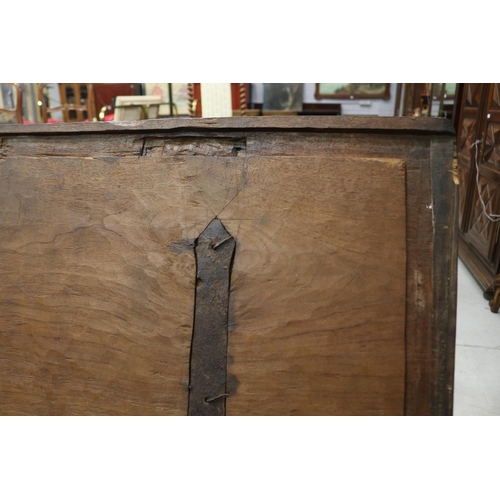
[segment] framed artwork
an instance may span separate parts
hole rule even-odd
[[[297,112],[302,111],[303,101],[303,83],[264,83],[263,103],[262,110],[267,111]]]
[[[145,83],[145,94],[148,95],[161,96],[161,102],[166,103],[160,106],[159,116],[189,116],[188,95],[188,83]],[[172,103],[176,106],[171,110],[168,103]]]
[[[381,99],[388,100],[390,97],[390,83],[316,83],[315,99]]]

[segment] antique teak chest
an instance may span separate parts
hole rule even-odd
[[[149,120],[140,122],[2,126],[0,130],[0,415],[447,415],[452,413],[456,289],[455,188],[452,177],[453,129],[446,119],[355,117],[250,117],[246,118]]]

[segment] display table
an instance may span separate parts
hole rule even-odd
[[[452,179],[453,130],[446,119],[356,117],[249,117],[245,118],[148,120],[133,122],[2,126],[0,139],[0,415],[446,415],[452,413],[456,289],[455,186]]]

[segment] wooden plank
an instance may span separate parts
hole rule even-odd
[[[285,415],[337,414],[358,415],[381,414],[402,415],[404,411],[405,288],[406,242],[405,219],[405,170],[402,160],[342,157],[329,159],[301,158],[251,158],[247,160],[246,187],[218,216],[237,242],[231,285],[231,312],[229,343],[229,371],[238,388],[226,400],[227,415],[250,414]]]
[[[340,155],[350,156],[363,155],[379,158],[390,157],[399,157],[406,162],[407,248],[407,280],[406,345],[406,369],[405,414],[412,415],[428,415],[434,412],[430,405],[433,399],[432,393],[437,386],[437,365],[433,367],[433,338],[435,326],[431,324],[431,318],[433,303],[432,251],[435,238],[443,238],[446,242],[449,235],[442,233],[434,233],[433,226],[429,137],[387,135],[380,133],[364,136],[360,134],[291,134],[290,141],[294,144],[292,149],[287,142],[286,135],[278,132],[273,134],[252,134],[247,141],[247,154],[270,156],[285,154],[292,156],[296,154],[320,157],[326,157]],[[434,163],[432,168],[440,170],[444,183],[451,177],[447,168]],[[452,144],[452,140],[443,139],[450,148]],[[447,349],[453,352],[453,346],[448,343]],[[451,160],[442,157],[447,166]],[[452,291],[454,278],[452,273],[451,278]],[[440,389],[449,391],[449,385]],[[445,408],[443,414],[448,414],[450,410]]]
[[[409,168],[421,168],[411,166],[414,162],[424,158],[428,159],[428,137],[413,137],[409,135],[395,135],[375,132],[372,134],[332,132],[328,133],[294,132],[284,133],[280,132],[271,133],[252,133],[248,135],[246,153],[248,155],[271,156],[281,156],[324,157],[354,155],[355,156],[399,158],[405,159]]]
[[[196,268],[193,247],[193,240],[234,195],[231,165],[223,164],[218,167],[222,174],[210,168],[210,158],[154,160],[144,157],[139,159],[9,158],[0,163],[0,406],[2,414],[186,414],[188,402],[189,355],[192,335]]]
[[[291,134],[290,141],[293,145],[292,149],[286,139],[286,134],[278,132],[271,134],[251,134],[247,142],[247,154],[270,156],[282,154],[292,156],[298,154],[312,157],[351,156],[368,156],[378,158],[400,158],[406,162],[407,262],[406,352],[405,415],[428,415],[434,413],[431,404],[438,375],[432,352],[434,327],[431,323],[433,297],[432,258],[433,241],[436,236],[433,230],[433,219],[430,168],[430,145],[429,138],[422,136],[401,136],[376,133],[371,135],[334,133],[330,134]],[[447,239],[446,233],[439,236]],[[442,174],[446,179],[446,171]],[[450,145],[451,140],[446,139]]]
[[[213,218],[235,195],[242,184],[242,160],[237,158],[138,158],[41,158],[20,157],[5,159],[0,165],[0,335],[0,407],[5,414],[186,414],[190,348],[192,335],[196,268],[193,248],[194,240]]]
[[[62,137],[52,136],[38,136],[35,141],[33,136],[27,135],[5,138],[3,148],[4,156],[19,157],[77,157],[87,158],[98,157],[109,157],[140,156],[144,148],[144,138],[125,134],[92,136],[93,135],[66,135]]]
[[[221,132],[229,130],[308,130],[363,130],[372,133],[376,130],[384,131],[420,133],[454,135],[454,130],[449,120],[436,118],[424,117],[415,118],[407,116],[401,117],[347,116],[324,116],[320,117],[304,116],[291,117],[269,116],[267,117],[241,117],[196,119],[182,118],[170,118],[154,120],[148,120],[112,122],[101,122],[22,125],[12,124],[0,126],[0,135],[44,134],[48,135],[72,133],[124,133],[165,131],[210,130],[217,130]]]
[[[433,240],[432,221],[432,200],[430,191],[429,148],[428,139],[418,144],[414,144],[404,151],[404,157],[409,158],[407,168],[407,246],[408,250],[407,261],[407,285],[406,298],[407,304],[406,327],[406,371],[405,394],[405,415],[431,415],[431,391],[434,377],[431,351],[432,327],[430,317],[432,313],[432,244]]]
[[[457,282],[457,244],[458,230],[455,223],[457,219],[458,192],[451,175],[453,155],[453,146],[450,141],[443,140],[439,138],[433,138],[430,147],[430,166],[434,237],[432,263],[432,280],[433,302],[432,306],[433,340],[432,351],[435,357],[436,369],[437,376],[433,385],[432,414],[437,415],[453,415],[453,390],[456,322]]]
[[[448,233],[435,230],[434,198],[440,194],[440,181],[445,182],[446,173],[443,169],[439,179],[432,178],[432,173],[442,161],[443,165],[452,139],[443,135],[441,146],[430,156],[431,128],[413,133],[408,123],[408,134],[399,122],[396,134],[390,131],[389,122],[373,121],[373,131],[363,129],[364,123],[344,122],[336,129],[330,124],[314,118],[314,123],[287,123],[259,130],[255,124],[241,123],[235,126],[219,128],[212,122],[184,128],[178,124],[161,124],[164,129],[137,126],[125,127],[121,134],[115,129],[100,135],[93,129],[87,133],[79,127],[67,129],[55,135],[26,135],[27,127],[23,127],[23,135],[2,134],[5,128],[0,129],[0,237],[0,292],[5,300],[0,305],[1,325],[0,358],[7,360],[7,365],[0,369],[0,390],[17,378],[24,408],[33,407],[40,413],[62,413],[77,414],[88,403],[88,414],[117,412],[119,396],[125,399],[125,414],[135,414],[140,403],[129,398],[122,382],[115,391],[109,390],[113,402],[107,407],[100,401],[92,402],[103,383],[113,379],[113,373],[91,370],[91,398],[85,403],[87,389],[77,385],[74,371],[68,371],[64,357],[69,352],[79,369],[85,366],[75,353],[81,353],[89,363],[93,363],[102,346],[90,351],[81,348],[92,333],[100,341],[110,334],[101,324],[105,320],[89,311],[100,303],[116,302],[116,310],[129,303],[114,298],[111,302],[104,291],[99,295],[101,277],[97,270],[102,261],[101,271],[112,276],[109,282],[121,284],[124,278],[119,276],[123,269],[117,263],[119,251],[130,258],[148,255],[148,231],[137,228],[149,224],[165,248],[154,258],[163,259],[162,251],[168,255],[169,270],[186,288],[193,287],[194,274],[194,241],[215,216],[220,218],[239,242],[240,235],[246,235],[243,243],[250,244],[251,252],[243,255],[244,262],[250,262],[260,239],[273,250],[289,231],[301,230],[309,224],[295,207],[282,211],[284,229],[275,227],[272,221],[266,226],[265,214],[267,203],[279,194],[277,202],[288,208],[287,194],[278,184],[276,171],[287,177],[286,165],[290,164],[293,171],[298,161],[303,168],[297,178],[302,180],[301,188],[305,193],[311,188],[318,192],[328,188],[333,194],[344,175],[318,186],[316,166],[322,163],[326,166],[349,157],[373,158],[375,162],[404,162],[406,166],[406,333],[405,354],[396,361],[407,359],[402,373],[405,380],[404,414],[450,414],[450,374],[453,370],[452,319],[443,327],[433,314],[435,300],[444,312],[446,301],[453,300],[454,275],[450,275],[450,292],[447,296],[436,284],[436,279],[444,279],[449,271],[450,264],[437,276],[439,270],[432,265],[437,253],[449,251]],[[71,291],[64,288],[75,274],[71,268],[67,280],[56,276],[67,274],[66,263],[59,255],[71,255],[78,250],[80,256],[88,253],[93,269],[81,286],[80,296],[86,297],[88,309],[85,313],[76,300],[84,299],[65,295]],[[181,397],[174,387],[173,380],[163,387],[163,400],[152,410],[145,405],[144,412],[154,414],[185,413],[187,409],[187,350],[182,350],[185,373],[176,383],[184,391]],[[102,246],[98,237],[111,238],[106,223],[122,217],[131,219],[117,232],[126,239],[139,247],[139,251],[117,244],[110,245],[111,262],[92,253],[94,247]],[[248,383],[234,367],[240,363],[234,353],[229,358],[229,376],[226,389],[235,395],[228,398],[229,407],[249,388]],[[48,349],[63,356],[51,364],[34,356],[38,350],[45,353]],[[70,390],[72,384],[76,394],[72,401],[63,403],[58,399],[59,388]],[[329,370],[328,356],[314,344],[319,360],[317,376],[324,366]],[[249,344],[239,344],[242,350],[254,356],[260,336],[256,335]],[[271,177],[269,187],[260,176],[253,178],[259,161]],[[306,273],[319,267],[318,261],[306,269],[303,255],[298,254],[295,259],[298,267]],[[269,359],[281,340],[277,336],[269,354],[265,342],[259,364]],[[138,335],[137,329],[122,324],[119,335],[127,339]],[[333,345],[327,332],[317,332],[317,345]],[[245,290],[251,276],[240,269],[238,286]],[[290,382],[295,394],[300,394],[301,375],[294,374]],[[31,390],[31,403],[24,397],[30,390],[28,377],[41,381],[37,389]],[[132,366],[134,356],[130,353],[127,358],[114,362],[115,366]],[[189,348],[190,338],[186,322],[182,321],[183,340]],[[74,303],[79,305],[76,316],[80,326],[75,327],[70,306]],[[354,199],[360,200],[372,187],[366,186],[355,193]],[[169,326],[162,315],[157,321],[165,326],[165,337],[170,339]],[[297,204],[314,213],[316,209],[297,197]],[[252,214],[259,199],[262,205],[262,213],[257,217]],[[60,334],[63,328],[54,326],[65,321],[71,334]],[[374,401],[375,414],[381,398],[367,396],[368,404]],[[13,358],[11,349],[18,340],[23,344]],[[236,314],[234,297],[231,323],[238,333],[235,323]],[[356,405],[355,393],[358,387],[355,383],[349,404]],[[14,395],[9,395],[7,408],[12,414]],[[148,307],[150,296],[143,296],[139,304]],[[398,378],[394,370],[387,379],[395,383]],[[288,221],[291,215],[302,227],[296,227]],[[297,241],[307,246],[312,244],[298,236]],[[298,368],[307,363],[307,356],[296,364]],[[447,316],[454,315],[453,304],[449,305]],[[361,232],[355,245],[362,246],[363,238]],[[449,206],[443,206],[442,216],[447,217]],[[72,266],[81,265],[73,254]],[[113,204],[120,198],[125,201],[118,207]],[[266,287],[275,286],[272,275]],[[318,391],[329,383],[322,379]],[[369,346],[361,335],[360,346]],[[122,144],[113,146],[113,138],[117,138]],[[131,392],[145,388],[139,383]],[[72,332],[79,332],[78,345]],[[30,251],[34,255],[13,255]],[[54,299],[56,288],[60,290],[58,299]],[[138,280],[134,286],[138,290],[142,281]],[[151,381],[146,377],[143,381],[148,387]],[[253,365],[250,361],[246,366],[251,372]],[[330,206],[325,195],[323,206]],[[100,285],[93,288],[89,285],[95,281]],[[159,385],[153,384],[154,390],[160,392]],[[86,232],[85,236],[75,237],[82,231]],[[320,412],[318,405],[310,412]],[[135,304],[136,296],[127,299]],[[190,307],[194,307],[192,291]],[[61,149],[65,154],[57,159]],[[57,265],[52,269],[52,257]],[[233,410],[244,407],[239,403]],[[263,198],[266,188],[270,194]],[[367,248],[374,243],[368,239]],[[47,294],[43,288],[47,280]],[[300,191],[295,186],[291,193]],[[39,344],[34,344],[27,333]],[[17,284],[15,276],[22,277]],[[263,255],[268,251],[263,245]],[[107,326],[113,328],[112,320]],[[74,241],[62,239],[72,237]],[[247,311],[254,314],[257,309]]]
[[[433,231],[431,206],[432,206],[429,151],[430,147],[429,138],[424,136],[402,135],[402,136],[374,133],[370,135],[337,133],[327,134],[292,133],[287,143],[286,134],[278,132],[271,134],[250,134],[247,143],[247,154],[273,156],[280,153],[292,156],[296,154],[320,157],[343,156],[365,156],[377,158],[400,158],[406,162],[406,212],[407,254],[406,291],[407,302],[406,315],[406,357],[405,415],[428,415],[432,413],[431,404],[433,390],[437,375],[432,360],[432,327],[430,318],[432,311],[432,259]]]

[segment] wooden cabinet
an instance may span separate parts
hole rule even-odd
[[[492,83],[464,84],[457,135],[457,152],[460,189],[459,217],[460,237],[460,255],[486,291],[491,288],[496,275],[500,272],[500,247],[498,243],[499,229],[500,197],[500,84]]]
[[[155,120],[124,124],[92,123],[2,127],[0,136],[0,414],[73,415],[446,415],[452,413],[456,284],[455,187],[452,179],[453,131],[447,119],[345,117],[244,118]]]

